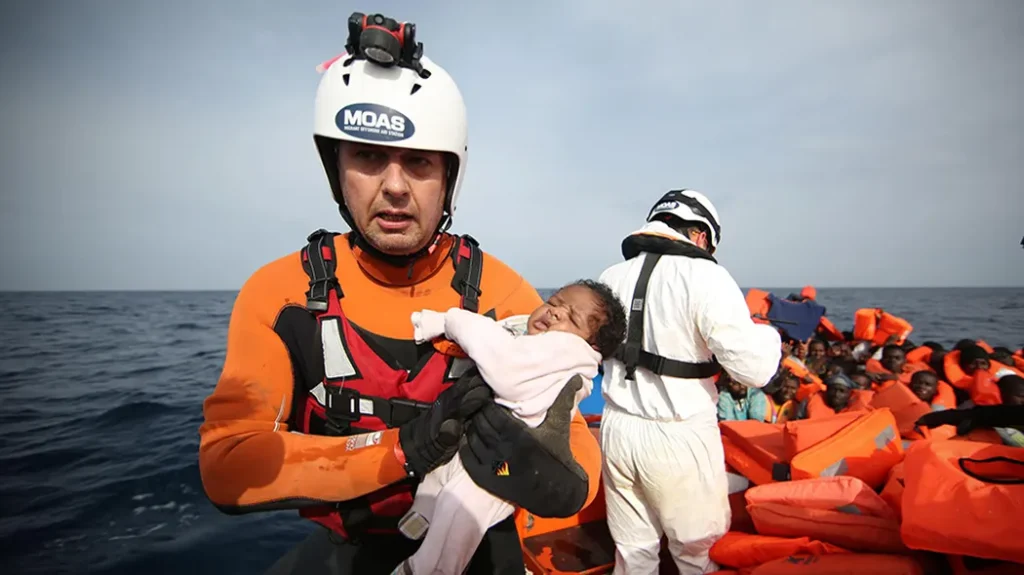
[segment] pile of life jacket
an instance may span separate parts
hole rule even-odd
[[[754,421],[722,421],[720,425],[729,473],[743,477],[730,497],[733,518],[730,531],[711,548],[711,556],[724,574],[749,575],[926,575],[933,574],[976,575],[1024,574],[1024,533],[1018,528],[1024,517],[1024,448],[1006,445],[986,425],[982,412],[1000,409],[1004,421],[1008,409],[1015,425],[1024,425],[1024,407],[982,407],[954,412],[970,425],[937,425],[935,429],[916,429],[913,422],[931,409],[914,403],[914,396],[891,392],[867,410],[777,424]],[[902,384],[890,389],[907,389]]]

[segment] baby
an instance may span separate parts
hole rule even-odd
[[[581,279],[560,289],[530,315],[513,316],[499,323],[485,316],[454,308],[442,313],[426,310],[412,314],[416,341],[421,342],[443,336],[457,344],[475,364],[481,376],[494,391],[495,401],[531,427],[539,426],[556,397],[574,375],[582,375],[585,383],[576,394],[574,415],[580,401],[589,395],[601,361],[613,354],[625,337],[626,321],[625,311],[613,292],[603,283]],[[400,523],[400,530],[410,539],[425,537],[418,551],[395,570],[393,574],[442,574],[460,575],[468,565],[488,528],[511,515],[514,506],[475,485],[457,455],[447,463],[427,474],[419,486],[412,507]]]

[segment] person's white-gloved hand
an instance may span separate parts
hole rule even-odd
[[[414,328],[414,339],[416,343],[422,343],[436,338],[445,334],[445,314],[427,309],[418,312],[414,312],[411,317]]]

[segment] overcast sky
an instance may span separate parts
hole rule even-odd
[[[350,10],[379,11],[417,24],[426,52],[456,78],[468,103],[471,158],[454,230],[469,233],[538,286],[554,286],[579,277],[593,277],[621,258],[619,244],[663,192],[679,186],[701,190],[715,201],[723,223],[720,259],[742,286],[928,286],[979,285],[1024,286],[1024,36],[1024,3],[1014,0],[665,2],[586,0],[566,2],[400,2],[145,0],[5,2],[0,9],[0,135],[0,289],[236,289],[261,264],[301,247],[307,234],[318,226],[342,230],[310,133],[318,63],[343,51]]]

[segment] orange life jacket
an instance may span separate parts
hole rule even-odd
[[[1024,449],[994,444],[951,440],[942,441],[917,442],[907,452],[905,462],[905,488],[902,500],[902,537],[908,547],[920,550],[1024,563],[1024,548],[1018,530],[1024,511]]]
[[[825,385],[817,374],[811,372],[804,362],[797,357],[788,355],[783,358],[781,365],[791,373],[796,376],[800,383],[796,397],[798,402],[803,400],[811,396],[820,391],[825,391]]]
[[[920,346],[904,354],[907,363],[919,363],[927,365],[929,364],[933,355],[934,351],[933,349],[927,346]]]
[[[752,487],[746,491],[749,512],[759,534],[786,537],[808,537],[854,551],[865,552],[903,552],[907,551],[900,537],[900,524],[890,506],[859,478],[847,476],[833,476],[768,484]]]
[[[913,330],[913,326],[905,320],[886,312],[879,308],[864,308],[856,311],[854,321],[854,339],[860,341],[869,341],[876,345],[883,345],[892,336],[897,336],[896,345],[902,345]]]
[[[847,475],[859,478],[872,487],[881,487],[890,468],[902,459],[903,452],[899,434],[892,413],[885,408],[869,412],[856,412],[812,420],[791,421],[783,425],[770,424],[760,421],[722,421],[719,425],[727,465],[756,485],[782,481],[839,475]]]
[[[305,397],[295,396],[301,407],[295,409],[297,430],[305,434],[345,436],[362,434],[396,427],[419,414],[454,380],[454,360],[435,351],[415,374],[392,367],[378,355],[349,321],[341,305],[343,278],[336,278],[335,269],[334,234],[313,234],[302,254],[303,267],[311,279],[307,307],[316,314],[323,342],[324,358],[323,380],[306,381]],[[333,505],[302,508],[299,514],[345,536],[353,536],[354,532],[387,533],[396,532],[397,521],[413,502],[412,482],[403,481],[355,500]],[[462,237],[452,253],[455,277],[465,280],[460,307],[476,312],[483,255],[472,238]]]
[[[947,380],[952,386],[965,391],[970,391],[971,387],[975,384],[975,378],[966,374],[960,366],[959,362],[961,354],[959,350],[953,350],[945,355],[943,362],[943,368]],[[1007,369],[1011,373],[1024,377],[1024,371],[1019,370],[1015,367],[1008,366],[997,361],[989,359],[989,365],[988,374],[997,379],[1001,376],[1000,372]]]
[[[756,289],[750,289],[746,295],[745,300],[752,318],[755,323],[764,324],[769,324],[767,317],[770,309],[769,292]]]
[[[824,398],[824,391],[819,391],[807,399],[807,406],[806,411],[808,419],[837,415],[836,411],[826,404]],[[848,413],[858,411],[871,410],[870,402],[875,392],[867,390],[852,390],[848,405],[838,413]]]
[[[849,553],[849,551],[834,545],[806,537],[779,537],[729,531],[713,545],[710,551],[710,558],[720,565],[742,569],[754,567],[767,562],[796,554],[819,555],[834,553]]]
[[[882,575],[928,575],[935,572],[927,558],[907,555],[855,553],[851,554],[793,555],[762,564],[751,570],[743,570],[741,575]]]
[[[940,437],[948,438],[955,434],[955,427],[946,425],[933,429],[917,430],[916,425],[917,420],[922,416],[933,411],[938,405],[949,410],[956,407],[952,388],[944,382],[939,382],[941,389],[933,400],[932,404],[925,403],[914,394],[908,386],[896,381],[895,384],[874,394],[870,404],[872,408],[887,408],[891,410],[896,421],[901,437],[908,439],[918,439]]]
[[[905,487],[905,479],[904,462],[902,461],[892,467],[885,484],[879,495],[890,507],[894,512],[898,520],[902,521],[902,498]]]
[[[826,316],[822,316],[819,321],[819,324],[816,331],[826,339],[826,340],[835,342],[840,341],[844,341],[844,337],[842,333]]]
[[[785,423],[794,417],[797,406],[796,400],[790,400],[778,407],[771,396],[766,396],[766,408],[764,416],[765,423],[781,424]]]
[[[996,383],[998,379],[1007,374],[1014,374],[1024,377],[1024,372],[991,359],[989,361],[989,369],[984,371],[980,370],[969,376],[959,366],[960,351],[954,351],[947,354],[944,360],[944,370],[951,385],[967,392],[973,402],[977,405],[998,405],[1002,403],[1001,393]]]

